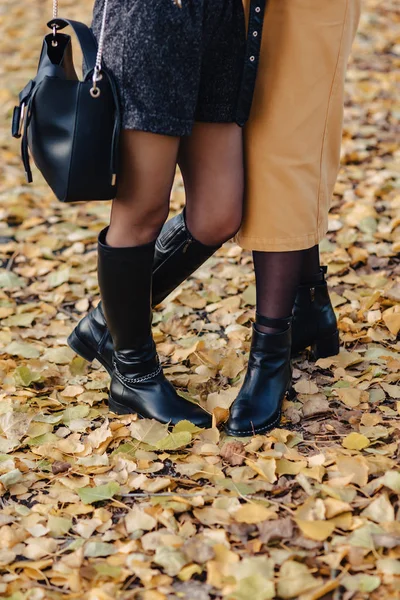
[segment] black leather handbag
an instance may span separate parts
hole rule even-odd
[[[102,64],[101,59],[106,11],[103,15],[103,25],[98,44],[91,30],[81,22],[57,18],[57,3],[55,2],[54,18],[46,25],[53,30],[44,39],[37,74],[25,87],[19,96],[20,104],[13,110],[12,135],[18,138],[22,136],[21,153],[28,182],[32,182],[32,174],[29,162],[29,152],[38,168],[58,199],[63,202],[114,199],[117,189],[117,160],[120,125],[120,112],[117,88],[112,76]],[[74,66],[70,36],[59,31],[70,25],[74,31],[83,53],[83,81],[78,80]]]

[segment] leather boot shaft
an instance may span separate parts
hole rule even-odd
[[[151,334],[151,322],[152,318],[151,301],[152,269],[154,254],[155,242],[140,246],[125,248],[117,248],[108,246],[105,240],[108,227],[100,233],[98,241],[98,277],[103,309],[108,327],[112,338],[115,350],[130,350],[142,346],[149,338]]]
[[[160,304],[170,293],[191,275],[209,258],[218,250],[220,246],[207,246],[196,240],[187,229],[184,211],[166,222],[156,242],[153,271],[153,281],[152,302],[153,306]]]

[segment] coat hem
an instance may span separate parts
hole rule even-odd
[[[267,252],[297,251],[309,249],[318,244],[325,238],[327,230],[327,223],[321,222],[316,232],[301,236],[296,237],[276,238],[271,239],[258,237],[252,237],[241,234],[240,231],[233,240],[245,250]]]

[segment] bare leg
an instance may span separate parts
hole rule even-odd
[[[182,140],[178,158],[184,181],[186,193],[186,223],[190,232],[195,239],[208,246],[216,246],[228,240],[235,235],[241,224],[243,200],[243,164],[242,131],[236,124],[196,123],[191,136]]]

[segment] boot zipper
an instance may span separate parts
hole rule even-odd
[[[312,302],[316,301],[315,300],[315,287],[314,287],[310,288],[311,303]]]
[[[190,246],[194,241],[194,239],[189,235],[188,234],[188,238],[183,248],[183,254],[185,254]]]

